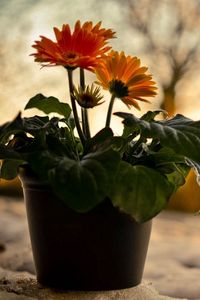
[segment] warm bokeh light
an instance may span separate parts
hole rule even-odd
[[[32,51],[31,46],[39,35],[45,35],[53,39],[52,27],[56,26],[59,27],[64,23],[74,24],[75,20],[80,19],[83,23],[86,17],[96,23],[102,19],[103,27],[113,28],[114,31],[118,32],[118,38],[113,40],[111,44],[116,50],[123,49],[127,54],[142,57],[142,64],[150,66],[150,73],[152,73],[159,86],[158,95],[152,104],[141,104],[142,113],[149,109],[153,109],[158,108],[163,96],[163,91],[162,82],[169,80],[170,74],[169,60],[160,52],[157,57],[158,63],[145,51],[145,41],[142,37],[142,32],[139,32],[132,27],[127,16],[130,11],[129,2],[107,0],[105,4],[95,0],[86,2],[80,0],[70,1],[60,0],[56,1],[50,0],[44,1],[8,1],[2,0],[1,4],[0,21],[2,34],[1,43],[1,70],[0,91],[1,111],[0,122],[4,122],[14,117],[19,110],[23,110],[23,108],[28,99],[40,91],[45,95],[52,95],[60,98],[63,102],[68,98],[68,94],[66,86],[67,77],[64,69],[60,67],[52,68],[42,68],[33,62],[33,57],[29,56]],[[200,114],[200,92],[199,85],[200,77],[197,73],[197,66],[193,68],[187,76],[177,84],[176,90],[177,106],[178,111],[191,118],[198,119]],[[153,39],[155,35],[159,44],[164,47],[169,36],[171,28],[167,24],[175,25],[175,16],[165,4],[160,7],[160,12],[164,16],[159,18],[159,27],[157,23],[152,25]],[[95,109],[90,113],[90,117],[93,121],[94,131],[102,127],[102,123],[103,115],[107,102],[99,109]],[[120,110],[120,106],[124,108],[124,104],[117,100],[114,110]],[[194,43],[194,36],[187,35],[188,43]],[[88,74],[88,84],[90,78],[94,79],[93,74]],[[113,120],[113,125],[119,124],[119,120]],[[116,127],[115,131],[121,130]],[[107,92],[105,97],[109,98]],[[138,116],[141,113],[135,112]],[[95,118],[92,116],[95,112]],[[12,23],[8,20],[12,19]],[[182,53],[184,56],[184,49]]]

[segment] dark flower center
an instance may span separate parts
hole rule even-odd
[[[68,64],[64,67],[67,69],[73,70],[76,69],[77,65],[74,65],[75,62],[74,61],[75,58],[79,57],[78,53],[74,52],[71,52],[69,51],[63,54],[63,55],[66,60],[68,60]]]
[[[113,80],[109,82],[109,90],[111,94],[113,94],[118,98],[122,98],[126,96],[128,96],[128,88],[121,80],[113,79]]]
[[[94,102],[94,101],[93,97],[87,94],[83,94],[81,97],[81,100],[83,104],[87,107],[89,105],[93,104]]]
[[[77,57],[78,55],[74,52],[67,52],[65,55],[66,58],[69,59],[73,59]]]

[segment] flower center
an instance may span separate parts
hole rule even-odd
[[[82,106],[88,108],[92,107],[94,103],[94,100],[92,96],[85,93],[86,94],[82,94],[80,98],[81,98]]]
[[[79,57],[79,54],[75,52],[71,51],[71,52],[69,51],[64,53],[63,52],[63,56],[66,61],[67,61],[67,65],[65,67],[68,69],[74,70],[77,66],[76,61],[75,63],[75,59]]]
[[[69,52],[65,54],[66,58],[71,59],[73,59],[77,57],[78,55],[74,52]]]
[[[128,88],[121,80],[113,79],[113,80],[109,82],[109,90],[111,94],[113,94],[118,98],[122,98],[126,96],[128,96]]]

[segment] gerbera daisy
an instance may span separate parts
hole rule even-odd
[[[103,36],[106,39],[114,38],[114,36],[115,32],[114,32],[110,29],[99,28],[101,27],[101,22],[98,22],[93,28],[93,24],[90,20],[89,22],[85,22],[82,27],[84,29],[86,29],[90,31],[99,35],[99,36]]]
[[[74,88],[74,95],[77,101],[81,107],[86,108],[92,108],[99,105],[103,103],[105,101],[100,101],[104,98],[103,97],[100,93],[100,87],[96,87],[92,84],[91,86],[87,86],[84,90],[80,87],[77,89]]]
[[[127,56],[122,52],[111,51],[108,55],[104,55],[104,57],[101,63],[95,70],[96,75],[98,80],[97,83],[101,85],[104,89],[109,90],[111,94],[115,97],[120,98],[128,107],[133,106],[140,110],[137,100],[146,102],[150,102],[145,97],[152,97],[156,95],[155,89],[157,89],[151,75],[146,74],[147,68],[140,66],[140,60],[136,57]]]
[[[35,41],[35,45],[31,46],[37,50],[37,52],[32,54],[35,58],[35,61],[42,63],[43,66],[52,65],[61,65],[67,68],[71,68],[72,69],[78,67],[91,70],[98,65],[100,57],[108,51],[111,47],[107,46],[107,40],[114,37],[115,32],[109,29],[100,28],[101,22],[97,23],[94,27],[92,22],[86,22],[81,26],[80,21],[77,21],[75,25],[73,33],[71,33],[70,26],[67,24],[63,24],[61,32],[58,28],[54,28],[54,32],[56,37],[56,42],[53,41],[41,35],[41,41]]]

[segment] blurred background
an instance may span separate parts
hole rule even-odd
[[[158,96],[148,105],[141,105],[141,113],[145,113],[145,111],[160,108],[167,110],[170,116],[179,113],[196,120],[200,118],[200,0],[100,0],[72,0],[0,0],[0,31],[1,35],[0,44],[0,101],[1,105],[0,124],[14,118],[18,111],[23,109],[28,99],[40,92],[47,96],[51,95],[57,97],[62,101],[68,101],[67,78],[64,68],[59,67],[51,68],[41,68],[38,64],[33,62],[33,58],[29,54],[35,52],[31,46],[36,39],[41,35],[54,39],[53,30],[54,26],[61,28],[63,23],[68,23],[73,27],[78,18],[83,22],[91,19],[95,24],[101,19],[103,27],[110,28],[117,32],[117,39],[110,41],[115,50],[123,50],[128,54],[140,57],[143,65],[147,65],[158,85],[159,89]],[[186,185],[180,189],[170,202],[170,208],[187,211],[194,212],[200,209],[200,189],[197,184],[192,171],[188,176]],[[90,112],[90,118],[94,133],[103,126],[105,119],[106,103]],[[16,180],[11,182],[0,181],[0,195],[21,195],[20,183]],[[111,124],[117,134],[121,132],[120,121],[114,118]],[[116,102],[115,111],[127,110],[121,101]],[[92,74],[87,73],[88,82],[94,79]],[[136,111],[132,110],[137,115],[141,114]],[[26,115],[34,113],[30,111]],[[105,97],[109,96],[105,92]]]

